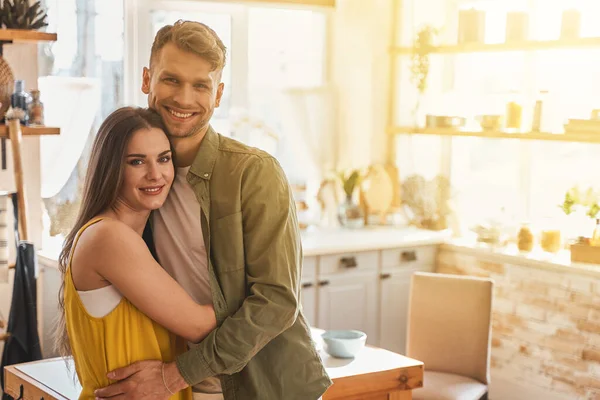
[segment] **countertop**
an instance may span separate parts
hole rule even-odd
[[[301,238],[304,256],[313,256],[338,253],[356,252],[392,248],[428,245],[438,245],[444,243],[450,236],[450,231],[431,231],[413,228],[368,227],[359,229],[346,229],[342,228],[328,229],[311,229],[301,232]],[[56,241],[38,252],[39,257],[45,266],[56,267],[58,256],[62,242]]]
[[[438,245],[443,243],[452,236],[449,231],[433,231],[411,228],[368,227],[360,229],[317,229],[304,231],[301,235],[304,255],[309,256],[337,253],[354,252],[403,247],[431,245]]]

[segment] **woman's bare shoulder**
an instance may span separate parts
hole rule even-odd
[[[139,234],[138,234],[126,224],[118,220],[109,218],[105,218],[87,227],[81,234],[75,249],[73,258],[80,262],[84,262],[87,264],[93,264],[118,257],[125,252],[135,252],[143,250],[148,251],[144,241]]]

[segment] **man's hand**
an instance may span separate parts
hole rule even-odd
[[[96,399],[127,400],[166,400],[171,396],[169,390],[174,393],[180,391],[188,386],[180,374],[175,363],[164,364],[164,382],[162,371],[162,362],[153,360],[135,362],[126,367],[115,370],[108,373],[108,378],[119,382],[95,391]],[[167,390],[165,382],[169,389]]]

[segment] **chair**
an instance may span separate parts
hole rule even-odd
[[[413,391],[413,400],[487,400],[488,386],[490,379],[491,321],[493,281],[489,279],[461,276],[419,272],[412,275],[407,334],[407,356],[424,362],[424,387]]]

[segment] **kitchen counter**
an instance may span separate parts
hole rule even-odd
[[[301,238],[304,256],[324,255],[337,253],[356,252],[382,249],[443,244],[450,236],[450,231],[431,231],[413,228],[369,227],[358,229],[348,229],[340,228],[328,229],[312,228],[301,232]],[[55,244],[39,251],[38,256],[45,266],[55,266],[60,250],[60,244],[57,240]]]
[[[443,244],[452,234],[448,231],[431,231],[413,228],[368,227],[360,229],[317,229],[304,231],[301,236],[304,255],[308,256],[350,252],[354,252],[416,246]]]
[[[339,359],[328,356],[324,351],[320,350],[326,369],[334,383],[324,396],[324,400],[357,400],[367,398],[375,400],[381,399],[408,400],[412,398],[412,390],[423,386],[423,363],[386,350],[367,346],[353,359]],[[79,384],[71,378],[75,368],[70,360],[68,369],[64,359],[54,358],[36,362],[16,365],[7,367],[5,372],[7,393],[15,398],[39,399],[40,398],[61,400],[76,399],[80,390]],[[313,328],[312,333],[318,348],[323,347],[320,335],[323,331]]]

